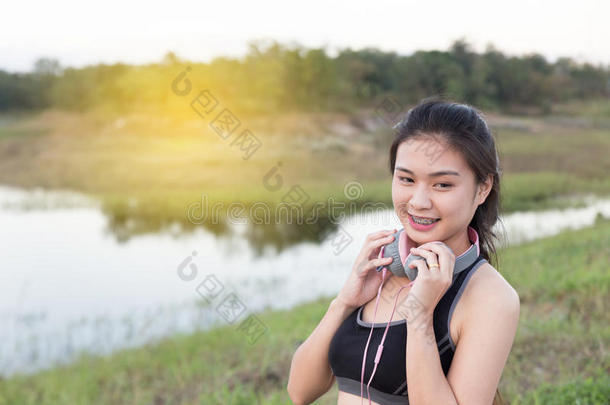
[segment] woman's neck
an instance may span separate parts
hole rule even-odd
[[[469,238],[468,233],[467,227],[465,230],[459,233],[444,241],[444,243],[452,249],[456,258],[464,253],[471,247],[472,243]]]

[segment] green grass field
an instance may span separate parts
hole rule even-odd
[[[252,347],[234,325],[189,335],[180,335],[149,346],[120,352],[105,358],[84,356],[74,364],[29,376],[14,377],[0,382],[0,404],[221,404],[225,405],[258,404],[290,404],[286,387],[292,355],[297,345],[311,333],[322,317],[332,297],[326,297],[286,311],[266,311],[258,315],[269,329]],[[556,236],[501,250],[499,270],[516,289],[521,297],[521,317],[516,339],[501,380],[500,389],[505,400],[512,405],[523,404],[606,404],[610,396],[610,359],[607,344],[610,340],[610,314],[608,306],[608,292],[610,288],[610,221],[600,219],[592,228],[562,233]],[[337,390],[336,385],[315,403],[325,405],[336,404]]]

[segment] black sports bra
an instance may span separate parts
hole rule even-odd
[[[331,341],[328,354],[331,368],[336,378],[339,390],[361,396],[361,374],[363,354],[372,324],[362,320],[362,306],[352,312],[335,333]],[[391,321],[384,345],[384,350],[369,388],[371,400],[383,405],[408,404],[405,360],[407,331],[405,319]],[[472,265],[462,271],[438,303],[433,314],[433,326],[443,371],[447,376],[455,351],[455,345],[450,336],[449,323],[456,305],[468,281],[478,267],[488,261],[479,255]],[[368,400],[366,385],[372,373],[377,346],[380,344],[387,322],[375,322],[367,356],[364,378],[364,398]]]

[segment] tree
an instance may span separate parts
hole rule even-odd
[[[40,76],[57,76],[61,74],[63,69],[57,59],[43,57],[36,60],[33,67],[33,74]]]

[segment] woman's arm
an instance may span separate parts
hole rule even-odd
[[[346,282],[336,298],[331,302],[327,311],[322,320],[308,338],[299,347],[293,356],[287,389],[291,399],[296,405],[309,404],[328,391],[334,382],[334,377],[329,363],[328,354],[332,338],[344,320],[358,307],[365,304],[376,296],[384,277],[375,270],[379,266],[391,264],[392,258],[378,258],[382,246],[391,242],[394,238],[393,234],[395,230],[384,230],[368,234]]]
[[[408,384],[409,403],[413,405],[424,404],[430,404],[457,405],[458,403],[443,371],[437,346],[433,326],[432,315],[422,313],[414,316],[412,321],[407,318],[406,372]]]
[[[519,297],[515,290],[505,284],[497,281],[486,283],[487,288],[480,288],[473,292],[472,300],[476,305],[469,306],[466,320],[462,327],[462,331],[450,368],[446,378],[442,369],[432,323],[432,313],[416,313],[413,322],[407,321],[407,376],[410,404],[452,404],[487,405],[491,404],[516,333],[520,309]]]
[[[331,340],[341,324],[354,309],[343,304],[335,298],[331,302],[325,315],[311,334],[297,349],[292,360],[287,388],[291,400],[297,405],[308,404],[314,401],[329,390],[334,382],[334,378],[328,359],[328,354]]]
[[[488,405],[492,402],[517,332],[520,312],[520,300],[517,292],[503,279],[496,279],[487,284],[490,288],[486,290],[480,289],[474,291],[471,298],[475,305],[469,305],[469,309],[462,327],[463,331],[460,335],[459,341],[447,377],[457,400],[458,404]]]

